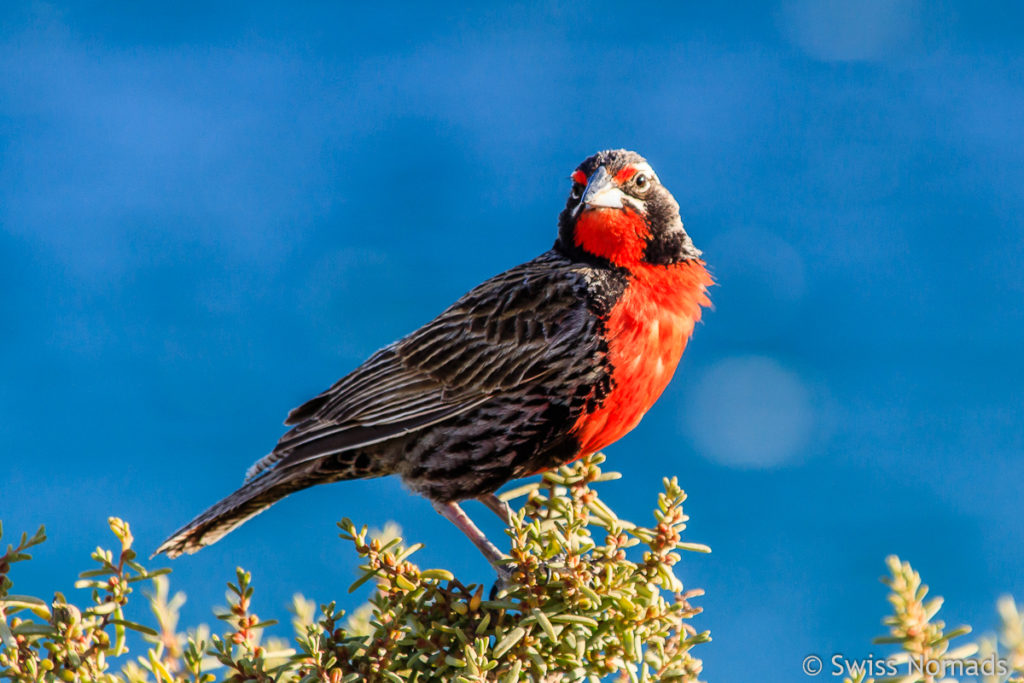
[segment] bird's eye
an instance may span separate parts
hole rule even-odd
[[[573,200],[579,200],[582,195],[584,190],[584,186],[580,183],[574,183],[571,189],[570,195]]]
[[[634,186],[638,192],[643,193],[647,191],[651,185],[650,177],[643,173],[639,173],[634,177],[633,182]]]

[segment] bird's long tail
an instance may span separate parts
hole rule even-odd
[[[318,482],[309,480],[308,473],[299,468],[287,468],[280,470],[273,470],[246,483],[236,491],[215,504],[173,534],[161,544],[154,554],[166,553],[171,559],[185,553],[190,554],[216,542],[228,533],[288,494]]]

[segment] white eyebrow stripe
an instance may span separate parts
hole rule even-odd
[[[639,162],[631,165],[638,173],[641,172],[647,174],[655,179],[658,179],[656,174],[648,163],[644,162]]]

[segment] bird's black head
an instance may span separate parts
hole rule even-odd
[[[683,227],[677,202],[660,181],[647,161],[637,153],[621,149],[598,152],[581,163],[571,176],[573,184],[566,206],[559,218],[559,235],[555,247],[569,256],[583,260],[599,259],[623,267],[640,264],[667,265],[698,258],[701,252],[696,249]]]

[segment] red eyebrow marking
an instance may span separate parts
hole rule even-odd
[[[577,170],[572,173],[571,178],[574,182],[584,185],[587,183],[587,177],[585,173],[581,170]]]
[[[614,179],[617,183],[622,183],[628,181],[637,170],[631,165],[627,165],[617,173],[615,174]]]

